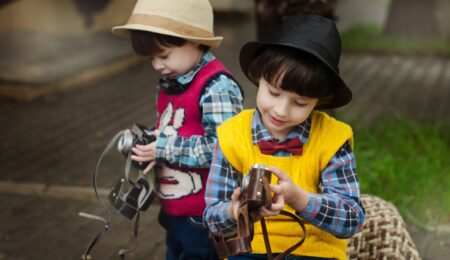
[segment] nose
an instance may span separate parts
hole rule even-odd
[[[161,59],[156,58],[152,58],[151,61],[152,65],[155,70],[159,71],[163,69],[164,69],[164,65],[162,61],[161,60]]]
[[[280,119],[285,117],[288,115],[289,101],[290,100],[283,99],[279,99],[274,105],[273,109],[276,116],[280,118]]]

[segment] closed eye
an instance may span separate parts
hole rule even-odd
[[[276,97],[280,95],[280,94],[273,91],[269,90],[269,94]]]
[[[303,107],[307,106],[307,104],[298,102],[294,102],[296,106]]]
[[[169,55],[168,54],[166,55],[161,55],[153,56],[149,56],[149,60],[151,60],[151,61],[155,59],[158,59],[163,60],[167,59]]]

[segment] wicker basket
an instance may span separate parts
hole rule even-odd
[[[349,240],[347,255],[349,259],[408,259],[420,259],[418,252],[406,228],[404,221],[394,205],[374,196],[368,195],[362,195],[361,199],[366,211],[366,221],[361,232],[357,234]]]

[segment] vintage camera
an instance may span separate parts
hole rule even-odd
[[[259,214],[254,214],[263,206],[264,206],[270,209],[272,201],[270,189],[271,173],[263,164],[255,164],[250,168],[248,173],[243,178],[241,184],[240,206],[238,210],[237,227],[237,236],[226,239],[220,232],[217,238],[211,233],[209,233],[209,237],[213,244],[220,258],[223,259],[227,257],[250,252],[252,251],[251,244],[254,232],[253,228],[254,222],[260,218]],[[265,219],[261,218],[261,223],[263,223]]]
[[[118,141],[117,146],[118,151],[122,153],[123,155],[127,157],[131,151],[131,148],[138,144],[141,145],[146,145],[155,141],[156,141],[156,137],[150,134],[155,128],[147,128],[139,124],[134,124],[130,132],[126,132],[121,135]],[[148,163],[143,163],[132,161],[131,165],[136,168],[142,170],[147,167]]]
[[[131,220],[135,217],[138,211],[146,211],[154,199],[155,195],[153,191],[154,187],[154,183],[152,177],[148,175],[142,175],[134,182],[127,180],[124,177],[120,178],[116,184],[112,189],[108,197],[109,202],[112,204],[116,211]]]
[[[237,227],[237,234],[233,237],[225,238],[221,232],[216,236],[210,232],[209,237],[220,259],[245,253],[252,252],[251,242],[254,234],[254,222],[260,220],[264,242],[269,259],[275,259],[273,260],[283,259],[298,247],[302,245],[306,237],[306,228],[301,219],[296,215],[287,211],[281,210],[280,214],[291,218],[300,225],[304,236],[296,243],[275,257],[273,257],[269,239],[269,235],[264,218],[255,213],[263,206],[270,209],[272,201],[270,189],[271,173],[263,164],[256,164],[251,167],[248,174],[243,177],[241,184],[240,206],[238,210]]]
[[[263,206],[270,208],[272,200],[270,189],[269,185],[271,181],[271,172],[262,164],[254,164],[250,169],[248,174],[243,177],[241,185],[241,193],[240,200],[241,206],[248,204],[248,210],[251,211],[256,210]]]

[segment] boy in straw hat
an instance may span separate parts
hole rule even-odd
[[[290,17],[278,29],[270,41],[262,42],[250,42],[243,46],[240,52],[240,64],[244,73],[258,88],[256,100],[257,110],[246,110],[219,126],[217,143],[206,189],[206,207],[204,215],[205,221],[216,237],[235,237],[238,212],[241,180],[253,164],[263,164],[273,173],[270,188],[274,196],[270,209],[262,207],[259,212],[261,216],[270,216],[265,220],[273,254],[280,254],[298,242],[304,234],[295,221],[278,214],[283,210],[296,214],[305,221],[306,239],[302,245],[290,253],[289,259],[346,259],[347,239],[359,231],[365,219],[365,213],[360,198],[360,191],[353,150],[353,135],[351,127],[317,110],[342,107],[351,101],[351,91],[339,75],[338,67],[341,48],[339,35],[334,23],[324,17],[298,14]],[[228,258],[233,259],[267,259],[267,253],[260,224],[255,223],[252,244],[252,252]]]
[[[132,150],[134,154],[131,159],[141,163],[148,162],[148,167],[143,171],[147,174],[156,164],[156,191],[159,196],[162,207],[158,221],[166,230],[167,259],[213,259],[218,257],[208,239],[207,228],[203,225],[202,214],[205,206],[204,189],[212,157],[212,153],[216,140],[216,127],[226,120],[242,110],[243,95],[238,84],[230,73],[224,66],[208,49],[220,46],[223,37],[213,35],[213,10],[208,0],[138,0],[126,25],[113,27],[112,31],[115,35],[131,39],[133,49],[140,55],[148,57],[154,69],[162,75],[158,86],[156,130],[151,133],[157,137],[157,141],[147,145],[137,145]]]

